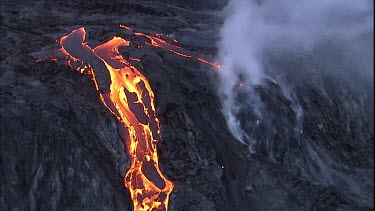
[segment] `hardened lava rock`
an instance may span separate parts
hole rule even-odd
[[[303,59],[292,55],[272,56],[268,68],[275,71],[287,70],[293,72],[284,80],[295,85],[297,98],[304,111],[304,118],[301,127],[304,142],[298,142],[295,136],[296,110],[291,101],[283,97],[279,85],[269,81],[256,89],[267,107],[268,120],[255,124],[257,120],[249,111],[243,110],[241,124],[253,125],[246,129],[257,139],[256,154],[250,154],[247,146],[239,143],[229,132],[222,113],[215,82],[217,73],[209,65],[177,56],[164,50],[148,47],[141,51],[134,51],[129,48],[120,49],[125,55],[142,59],[139,67],[150,83],[155,95],[156,112],[161,124],[162,139],[158,145],[160,168],[164,175],[175,184],[169,203],[169,211],[246,210],[373,210],[373,92],[354,92],[343,83],[334,81],[335,77],[320,79],[314,62],[307,57]],[[0,61],[0,170],[0,210],[133,210],[129,191],[125,188],[123,178],[130,164],[123,141],[124,133],[118,121],[101,103],[90,76],[80,74],[61,64],[48,60],[36,63],[30,53],[40,51],[44,47],[52,46],[56,39],[81,26],[86,27],[88,44],[93,48],[115,36],[131,39],[131,33],[119,28],[118,24],[125,24],[145,33],[167,33],[178,40],[178,45],[186,49],[214,56],[216,43],[223,20],[221,9],[225,1],[181,1],[177,0],[139,1],[74,1],[70,0],[10,1],[1,0]],[[373,83],[356,83],[355,86],[372,87]],[[274,148],[268,148],[268,143],[273,143]],[[325,178],[338,178],[331,182]],[[301,69],[306,71],[297,75]]]

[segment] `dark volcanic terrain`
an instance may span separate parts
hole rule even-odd
[[[123,55],[141,58],[142,72],[148,79],[155,94],[156,111],[162,127],[162,141],[158,143],[161,171],[176,184],[170,198],[169,211],[254,210],[373,210],[374,149],[373,112],[373,80],[363,81],[352,77],[356,85],[355,89],[332,76],[320,77],[320,63],[307,55],[270,53],[269,68],[292,72],[284,80],[292,84],[304,112],[304,117],[298,132],[295,128],[298,123],[293,105],[283,94],[279,86],[271,80],[256,88],[267,108],[267,121],[254,128],[246,128],[258,140],[255,154],[250,154],[247,146],[240,143],[230,133],[223,117],[216,87],[217,72],[211,66],[181,57],[161,49],[146,47],[141,50],[122,48]],[[42,1],[1,0],[0,120],[1,124],[0,149],[0,210],[133,210],[129,191],[124,187],[123,178],[130,163],[119,129],[119,122],[101,103],[90,76],[80,74],[52,61],[36,62],[30,54],[54,43],[56,39],[81,26],[86,27],[88,44],[93,47],[110,40],[114,35],[129,39],[131,34],[117,26],[123,23],[145,33],[166,33],[172,35],[179,41],[178,45],[189,50],[210,55],[214,58],[219,31],[224,18],[221,11],[225,4],[225,0],[190,1],[168,0],[146,1],[105,1],[101,0],[81,1]],[[241,123],[255,122],[251,112],[244,109]],[[271,148],[266,144],[271,142],[275,144]],[[266,126],[272,124],[272,131]]]

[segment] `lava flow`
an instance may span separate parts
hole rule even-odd
[[[165,37],[170,39],[168,34],[158,33],[154,35],[156,36],[154,36],[140,32],[135,31],[134,29],[128,26],[124,25],[119,25],[119,27],[124,29],[130,31],[134,32],[134,35],[139,36],[146,37],[151,41],[147,42],[146,40],[145,44],[151,46],[158,48],[161,48],[170,52],[176,55],[190,59],[195,59],[200,62],[210,65],[218,69],[219,69],[223,66],[222,65],[211,62],[210,62],[206,59],[204,59],[205,55],[189,51],[180,47],[176,45],[171,44],[164,39],[162,38]],[[173,38],[172,41],[174,42],[178,42],[177,40]],[[140,49],[140,46],[136,47]]]
[[[84,42],[86,33],[83,27],[73,31],[60,39],[61,48],[57,50],[53,50],[52,55],[44,56],[45,52],[32,53],[37,58],[37,62],[46,59],[50,59],[56,62],[60,61],[64,61],[66,65],[73,69],[85,74],[90,74],[99,93],[100,99],[105,106],[124,126],[128,132],[126,143],[131,160],[131,165],[124,178],[124,184],[130,191],[135,211],[162,210],[167,210],[168,206],[169,196],[175,185],[165,177],[161,172],[159,168],[157,151],[156,146],[161,139],[160,128],[160,124],[156,114],[154,102],[154,94],[146,77],[142,75],[140,71],[122,56],[119,52],[119,47],[125,46],[129,46],[131,42],[119,37],[115,37],[109,41],[100,45],[93,49]],[[163,34],[157,34],[154,36],[135,31],[130,27],[119,25],[125,29],[134,32],[134,36],[140,36],[147,37],[149,41],[145,41],[145,45],[164,49],[176,55],[190,59],[195,59],[200,62],[219,68],[221,66],[203,59],[203,54],[192,53],[168,42],[162,38]],[[129,57],[129,61],[138,62],[142,61],[139,58]],[[143,47],[143,45],[134,45],[138,49]],[[172,42],[178,42],[174,38]]]
[[[73,67],[72,63],[79,61],[87,66],[83,69],[89,68],[96,87],[99,92],[101,100],[106,107],[121,121],[128,131],[128,152],[131,157],[131,165],[127,173],[124,178],[125,185],[130,191],[134,206],[134,210],[138,211],[145,210],[167,210],[169,196],[173,189],[174,185],[161,172],[159,168],[156,144],[161,138],[159,121],[156,115],[154,103],[154,94],[147,79],[138,70],[122,57],[118,50],[119,46],[129,46],[129,42],[119,37],[115,37],[109,41],[92,49],[87,44],[83,43],[86,34],[83,27],[73,31],[68,35],[61,38],[60,43],[62,47],[60,53],[65,54],[66,59],[68,60],[67,65]],[[77,67],[73,69],[81,70],[83,68]]]

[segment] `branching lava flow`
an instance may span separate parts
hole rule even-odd
[[[159,169],[158,156],[156,146],[161,139],[160,128],[160,124],[156,114],[154,102],[154,94],[146,77],[134,66],[119,53],[119,47],[124,46],[129,46],[130,42],[120,37],[115,37],[105,43],[100,45],[93,49],[84,42],[86,34],[85,29],[81,27],[64,36],[60,40],[61,48],[52,52],[52,55],[44,56],[44,58],[56,61],[63,60],[67,66],[82,73],[90,74],[99,93],[100,99],[105,106],[123,125],[128,132],[126,143],[131,160],[131,165],[124,178],[124,184],[130,191],[135,211],[162,210],[168,210],[168,205],[169,197],[175,185],[165,177]],[[189,52],[178,46],[169,43],[161,37],[162,33],[155,36],[148,35],[140,32],[134,32],[134,36],[142,36],[148,38],[150,41],[145,41],[145,45],[161,48],[182,57],[195,59],[220,69],[219,65],[209,62],[202,58],[202,54],[197,55],[188,55]],[[139,58],[130,57],[129,60],[135,62],[141,62]],[[132,28],[124,25],[120,25],[121,28],[132,31]],[[142,48],[144,45],[137,45],[136,48]],[[44,59],[38,57],[37,62]],[[174,38],[172,42],[178,42]]]

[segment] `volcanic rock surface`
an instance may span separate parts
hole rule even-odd
[[[142,72],[148,79],[154,92],[157,115],[162,125],[162,141],[158,143],[161,171],[176,184],[170,198],[169,209],[173,211],[246,210],[373,210],[373,92],[357,91],[346,85],[328,78],[320,79],[315,62],[299,55],[272,55],[269,64],[270,68],[283,69],[293,72],[287,80],[296,84],[297,96],[305,113],[301,129],[303,133],[294,136],[297,122],[291,102],[282,95],[279,86],[271,81],[256,89],[269,109],[269,122],[248,130],[259,140],[256,154],[250,154],[248,148],[234,139],[228,130],[222,114],[215,87],[216,70],[206,64],[180,57],[164,50],[148,47],[141,51],[125,48],[120,50],[125,56],[141,57]],[[48,60],[36,63],[30,54],[54,43],[56,39],[81,26],[86,27],[88,44],[93,48],[117,35],[128,39],[131,35],[127,31],[119,28],[118,24],[125,24],[143,32],[154,33],[163,32],[174,36],[183,48],[213,56],[216,51],[215,46],[223,19],[221,11],[226,1],[207,0],[203,3],[199,1],[160,0],[156,1],[105,1],[101,0],[83,1],[42,1],[1,0],[1,38],[0,117],[1,126],[0,153],[0,210],[133,210],[129,192],[124,186],[123,178],[129,166],[129,161],[118,121],[101,103],[91,78]],[[243,113],[243,122],[256,121],[246,109]],[[371,81],[357,85],[363,90],[371,90]],[[266,124],[273,124],[273,132],[268,131]],[[265,146],[270,140],[275,144],[272,148]]]

